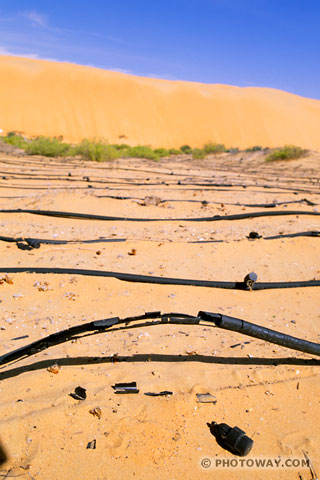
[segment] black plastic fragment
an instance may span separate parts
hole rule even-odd
[[[196,395],[198,404],[199,403],[209,403],[216,404],[217,402],[217,401],[216,397],[208,392],[209,393],[197,393]]]
[[[247,237],[249,239],[258,239],[262,238],[261,234],[260,236],[258,232],[252,231],[252,233],[251,231]]]
[[[96,439],[91,440],[93,441],[88,442],[87,447],[85,448],[90,449],[96,449]]]
[[[137,389],[137,385],[136,382],[132,382],[128,383],[118,383],[111,387],[114,389],[114,393],[117,394],[128,394],[139,393],[139,389]]]
[[[156,397],[158,396],[162,396],[173,395],[173,392],[169,391],[162,391],[157,393],[153,392],[145,392],[144,395]]]
[[[74,392],[69,394],[71,397],[77,400],[84,400],[87,398],[86,391],[87,390],[80,386],[79,386],[77,387],[76,387]]]
[[[39,249],[41,245],[41,242],[39,240],[31,238],[25,238],[26,243],[32,248],[37,249]]]
[[[246,341],[244,342],[243,342],[231,345],[230,348],[235,348],[241,346],[242,349],[245,346],[243,345],[250,344],[250,341]]]
[[[218,444],[223,448],[236,455],[242,456],[246,456],[251,450],[253,445],[253,440],[247,436],[243,430],[236,426],[232,428],[228,425],[224,423],[218,424],[215,422],[210,423],[212,424],[207,424],[212,434],[216,439]]]

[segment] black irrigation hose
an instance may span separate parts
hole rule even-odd
[[[14,237],[0,236],[0,241],[11,243],[16,243],[17,247],[22,250],[28,250],[40,248],[41,244],[52,245],[65,245],[69,244],[73,245],[82,244],[111,243],[119,243],[128,241],[128,238],[101,238],[89,240],[66,240],[44,239],[29,237]],[[299,237],[316,237],[320,238],[320,231],[309,231],[305,232],[301,232],[289,234],[283,234],[267,237],[263,237],[255,232],[251,232],[247,238],[251,240],[261,239],[268,240]],[[187,243],[195,244],[212,243],[225,243],[225,240],[199,240],[197,241],[188,241]]]
[[[240,206],[250,207],[257,208],[273,208],[277,206],[285,205],[290,204],[306,204],[310,206],[316,206],[317,204],[307,199],[302,199],[294,201],[280,202],[265,203],[257,204],[235,203],[231,203],[220,201],[222,202],[215,202],[203,200],[185,199],[161,199],[161,203],[170,202],[200,203],[206,206],[210,204]],[[138,197],[123,196],[107,195],[97,195],[96,198],[108,198],[120,200],[139,200],[144,201],[146,198]]]
[[[306,236],[311,237],[320,237],[320,231],[309,231],[305,232],[301,232],[289,234],[284,234],[266,237],[263,238],[266,240],[270,240],[284,238],[290,238]]]
[[[219,215],[208,217],[184,218],[136,218],[120,217],[89,214],[66,212],[57,211],[22,209],[2,209],[0,213],[24,213],[47,216],[76,219],[100,220],[107,221],[123,221],[146,222],[169,221],[188,221],[207,222],[212,221],[237,220],[269,216],[307,215],[319,216],[320,212],[300,211],[281,211],[255,212],[239,214],[227,215],[223,216]]]
[[[224,315],[223,314],[200,311],[197,317],[185,314],[173,313],[150,312],[143,315],[121,319],[117,317],[85,323],[87,324],[78,325],[50,335],[18,349],[0,356],[0,365],[4,365],[35,354],[53,346],[75,339],[79,334],[98,333],[103,333],[110,329],[115,330],[145,326],[150,326],[164,324],[169,324],[204,325],[200,322],[205,322],[205,325],[238,332],[248,336],[261,339],[265,341],[314,355],[320,356],[320,345],[315,343],[284,334],[237,318]],[[152,320],[154,321],[136,325],[130,325],[141,320]]]
[[[11,243],[16,243],[18,247],[23,250],[38,248],[43,244],[54,245],[79,244],[86,244],[105,243],[124,242],[128,239],[124,238],[113,238],[109,239],[105,238],[101,238],[89,240],[65,240],[45,239],[22,237],[15,238],[13,237],[0,236],[0,241],[3,241]]]
[[[255,282],[249,287],[246,279],[240,282],[220,281],[200,280],[184,279],[143,275],[136,274],[106,271],[82,269],[42,267],[1,267],[0,272],[7,273],[19,273],[58,274],[83,275],[90,276],[115,278],[119,280],[130,282],[155,284],[170,285],[197,286],[215,288],[242,290],[255,290],[278,289],[288,288],[311,287],[315,287],[320,286],[320,280],[299,281],[281,282]]]

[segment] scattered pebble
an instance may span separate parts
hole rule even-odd
[[[16,293],[18,294],[14,294],[12,295],[15,300],[20,299],[18,298],[22,298],[25,296],[21,293]]]
[[[47,370],[49,372],[54,374],[58,374],[60,370],[60,368],[57,364],[53,364],[53,365],[48,367]]]
[[[11,279],[7,274],[5,276],[0,279],[0,284],[6,283],[12,285],[13,283],[12,277]]]
[[[95,407],[97,408],[94,408],[90,410],[89,409],[89,413],[93,415],[94,416],[95,416],[99,419],[101,418],[102,414],[101,408],[99,407]]]

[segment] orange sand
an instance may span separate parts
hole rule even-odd
[[[199,480],[217,478],[224,480],[272,480],[311,479],[309,468],[227,469],[202,468],[200,463],[203,458],[232,460],[236,457],[219,447],[206,425],[213,420],[239,426],[254,438],[254,448],[247,458],[302,458],[305,450],[319,473],[320,361],[314,357],[232,332],[200,326],[164,325],[90,336],[56,346],[0,369],[0,477],[42,480],[141,480]],[[0,154],[0,209],[15,208],[62,210],[120,216],[154,218],[194,217],[248,212],[262,209],[229,204],[297,201],[306,198],[319,204],[319,153],[290,162],[265,163],[263,151],[245,154],[219,155],[199,161],[182,158],[153,162],[132,159],[100,164],[71,160],[22,157]],[[16,244],[0,241],[0,267],[21,266],[86,268],[185,278],[240,281],[249,271],[256,271],[260,281],[289,281],[319,278],[320,239],[307,237],[250,241],[245,237],[252,229],[264,236],[319,229],[319,216],[269,217],[228,222],[108,222],[44,217],[21,213],[0,213],[1,236],[65,239],[128,238],[124,243],[45,245],[31,251],[18,249]],[[0,284],[0,355],[69,326],[114,316],[127,316],[157,310],[195,314],[200,310],[225,313],[314,342],[319,342],[319,288],[296,288],[284,290],[236,291],[201,287],[129,283],[114,279],[67,275],[10,273],[13,283]],[[136,395],[115,395],[111,387],[114,383],[136,381],[141,392]],[[141,206],[137,199],[154,194],[164,201],[158,206]],[[217,183],[245,183],[249,187],[201,187],[196,184],[210,181]],[[196,394],[208,392],[216,396],[217,404],[198,404]],[[275,209],[319,210],[319,205],[286,204]],[[87,389],[86,401],[75,400],[68,395],[79,385]],[[170,397],[148,397],[143,393],[170,390],[175,393]],[[201,240],[220,239],[225,243],[188,243]],[[89,411],[99,407],[103,413],[100,420]],[[58,375],[47,371],[54,363],[60,366]],[[9,460],[1,464],[1,449],[5,449]],[[94,438],[97,442],[95,451],[85,448]],[[106,195],[134,197],[130,199],[113,199]],[[137,255],[127,255],[134,247]]]
[[[304,98],[278,90],[263,88],[243,88],[221,85],[212,85],[180,81],[170,81],[139,77],[71,64],[5,56],[0,56],[0,128],[5,132],[13,130],[23,132],[27,135],[62,135],[69,141],[77,142],[86,137],[103,137],[111,142],[137,144],[149,144],[153,146],[178,147],[186,143],[195,146],[201,146],[208,141],[222,142],[229,146],[245,147],[259,145],[273,147],[288,143],[293,143],[305,148],[320,149],[319,127],[320,119],[320,101]]]

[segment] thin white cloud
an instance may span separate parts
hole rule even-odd
[[[29,20],[35,25],[42,27],[47,27],[48,24],[46,16],[35,11],[26,11],[25,13],[24,11],[24,16]]]

